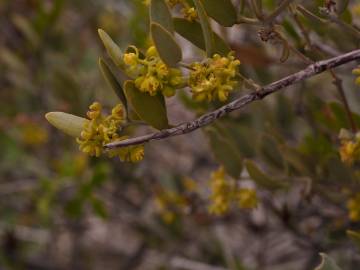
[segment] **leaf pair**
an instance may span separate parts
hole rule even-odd
[[[151,96],[146,93],[143,93],[135,87],[134,83],[130,81],[126,81],[123,88],[107,63],[101,58],[99,60],[99,67],[103,76],[110,88],[112,88],[126,109],[129,117],[132,112],[134,112],[135,118],[140,119],[157,129],[163,129],[169,127],[167,116],[164,98],[160,93],[156,96]],[[120,48],[116,44],[103,30],[99,30],[100,37],[103,42],[108,54],[112,60],[119,68],[123,69],[123,55]]]

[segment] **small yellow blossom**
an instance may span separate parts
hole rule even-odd
[[[227,100],[229,94],[237,84],[237,80],[235,79],[238,67],[240,65],[240,61],[236,59],[230,52],[227,57],[223,57],[217,54],[203,63],[194,62],[191,66],[192,70],[190,73],[189,81],[188,83],[191,88],[194,100],[201,101],[205,100],[210,101],[218,99],[223,102]]]
[[[358,133],[354,135],[348,131],[342,129],[339,136],[341,141],[341,145],[339,151],[341,159],[345,164],[351,165],[356,161],[360,159],[360,133]]]
[[[359,153],[360,147],[359,143],[350,141],[345,141],[347,142],[343,142],[340,148],[340,156],[342,161],[347,164],[352,165],[356,159],[360,158],[359,157],[360,151]]]
[[[360,87],[360,66],[354,69],[353,70],[352,72],[353,74],[358,76],[355,80],[355,84],[359,85]]]
[[[256,208],[258,204],[258,200],[256,192],[254,189],[242,188],[237,191],[237,197],[240,209],[241,208],[246,208],[251,209]]]
[[[256,190],[247,188],[239,188],[235,180],[226,175],[224,168],[220,167],[218,170],[212,173],[210,181],[210,188],[211,194],[209,198],[210,202],[208,209],[209,213],[217,216],[227,214],[233,205],[241,209],[251,209],[256,208],[258,204],[258,200]]]
[[[190,7],[189,6],[182,8],[181,11],[185,19],[189,20],[187,21],[192,21],[196,20],[198,16],[196,11],[194,7]]]
[[[357,193],[354,197],[349,199],[347,203],[347,207],[349,212],[349,218],[353,221],[359,221],[360,219],[360,193]]]
[[[226,177],[224,168],[220,167],[218,170],[212,173],[210,181],[210,188],[211,192],[210,199],[211,204],[210,204],[208,209],[211,214],[217,215],[221,215],[225,214],[229,211],[231,202],[232,202],[235,183],[230,179]]]
[[[188,202],[185,197],[180,194],[180,193],[170,190],[162,190],[156,195],[155,199],[155,203],[157,210],[157,211],[165,223],[170,224],[174,222],[177,214],[180,212],[185,212],[188,207]]]
[[[120,136],[119,132],[121,131],[122,126],[126,121],[126,116],[122,104],[117,104],[112,110],[110,115],[106,116],[102,114],[102,107],[100,103],[96,102],[90,105],[87,115],[90,121],[86,122],[80,136],[77,140],[80,150],[92,156],[99,157],[103,152],[103,146],[111,142],[127,139],[129,136]],[[107,151],[108,156],[111,157],[118,156],[121,161],[137,162],[143,159],[144,153],[144,147],[140,145],[138,146],[130,146]]]
[[[125,53],[123,57],[124,63],[127,65],[126,72],[130,77],[135,79],[135,85],[140,91],[145,92],[153,96],[160,92],[168,97],[175,95],[175,89],[179,88],[183,86],[183,78],[180,70],[175,68],[169,68],[159,57],[155,47],[151,46],[146,52],[144,60],[140,58],[140,54],[138,50],[135,46],[131,46],[133,52]]]

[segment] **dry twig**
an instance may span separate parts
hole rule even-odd
[[[255,101],[263,99],[268,95],[278,91],[284,88],[328,70],[355,60],[360,60],[360,49],[358,49],[332,58],[314,63],[304,69],[293,74],[285,77],[266,86],[260,88],[259,90],[243,96],[215,110],[205,114],[195,120],[183,123],[171,128],[141,136],[107,144],[104,148],[109,149],[140,144],[154,140],[159,140],[188,133],[210,124],[219,118],[233,111],[238,110]]]

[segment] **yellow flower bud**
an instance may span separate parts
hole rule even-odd
[[[158,56],[157,51],[155,47],[156,46],[150,46],[146,52],[146,57],[154,57]]]

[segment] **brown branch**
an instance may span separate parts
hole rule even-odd
[[[255,101],[260,100],[267,96],[284,88],[311,77],[330,69],[347,63],[356,60],[360,60],[360,49],[358,49],[342,55],[332,58],[314,63],[302,70],[272,83],[259,89],[259,90],[243,96],[211,112],[207,113],[192,121],[183,123],[171,128],[145,135],[111,143],[105,146],[106,149],[110,149],[127,146],[140,144],[154,140],[159,140],[188,133],[210,124],[219,118],[233,111],[238,110]]]

